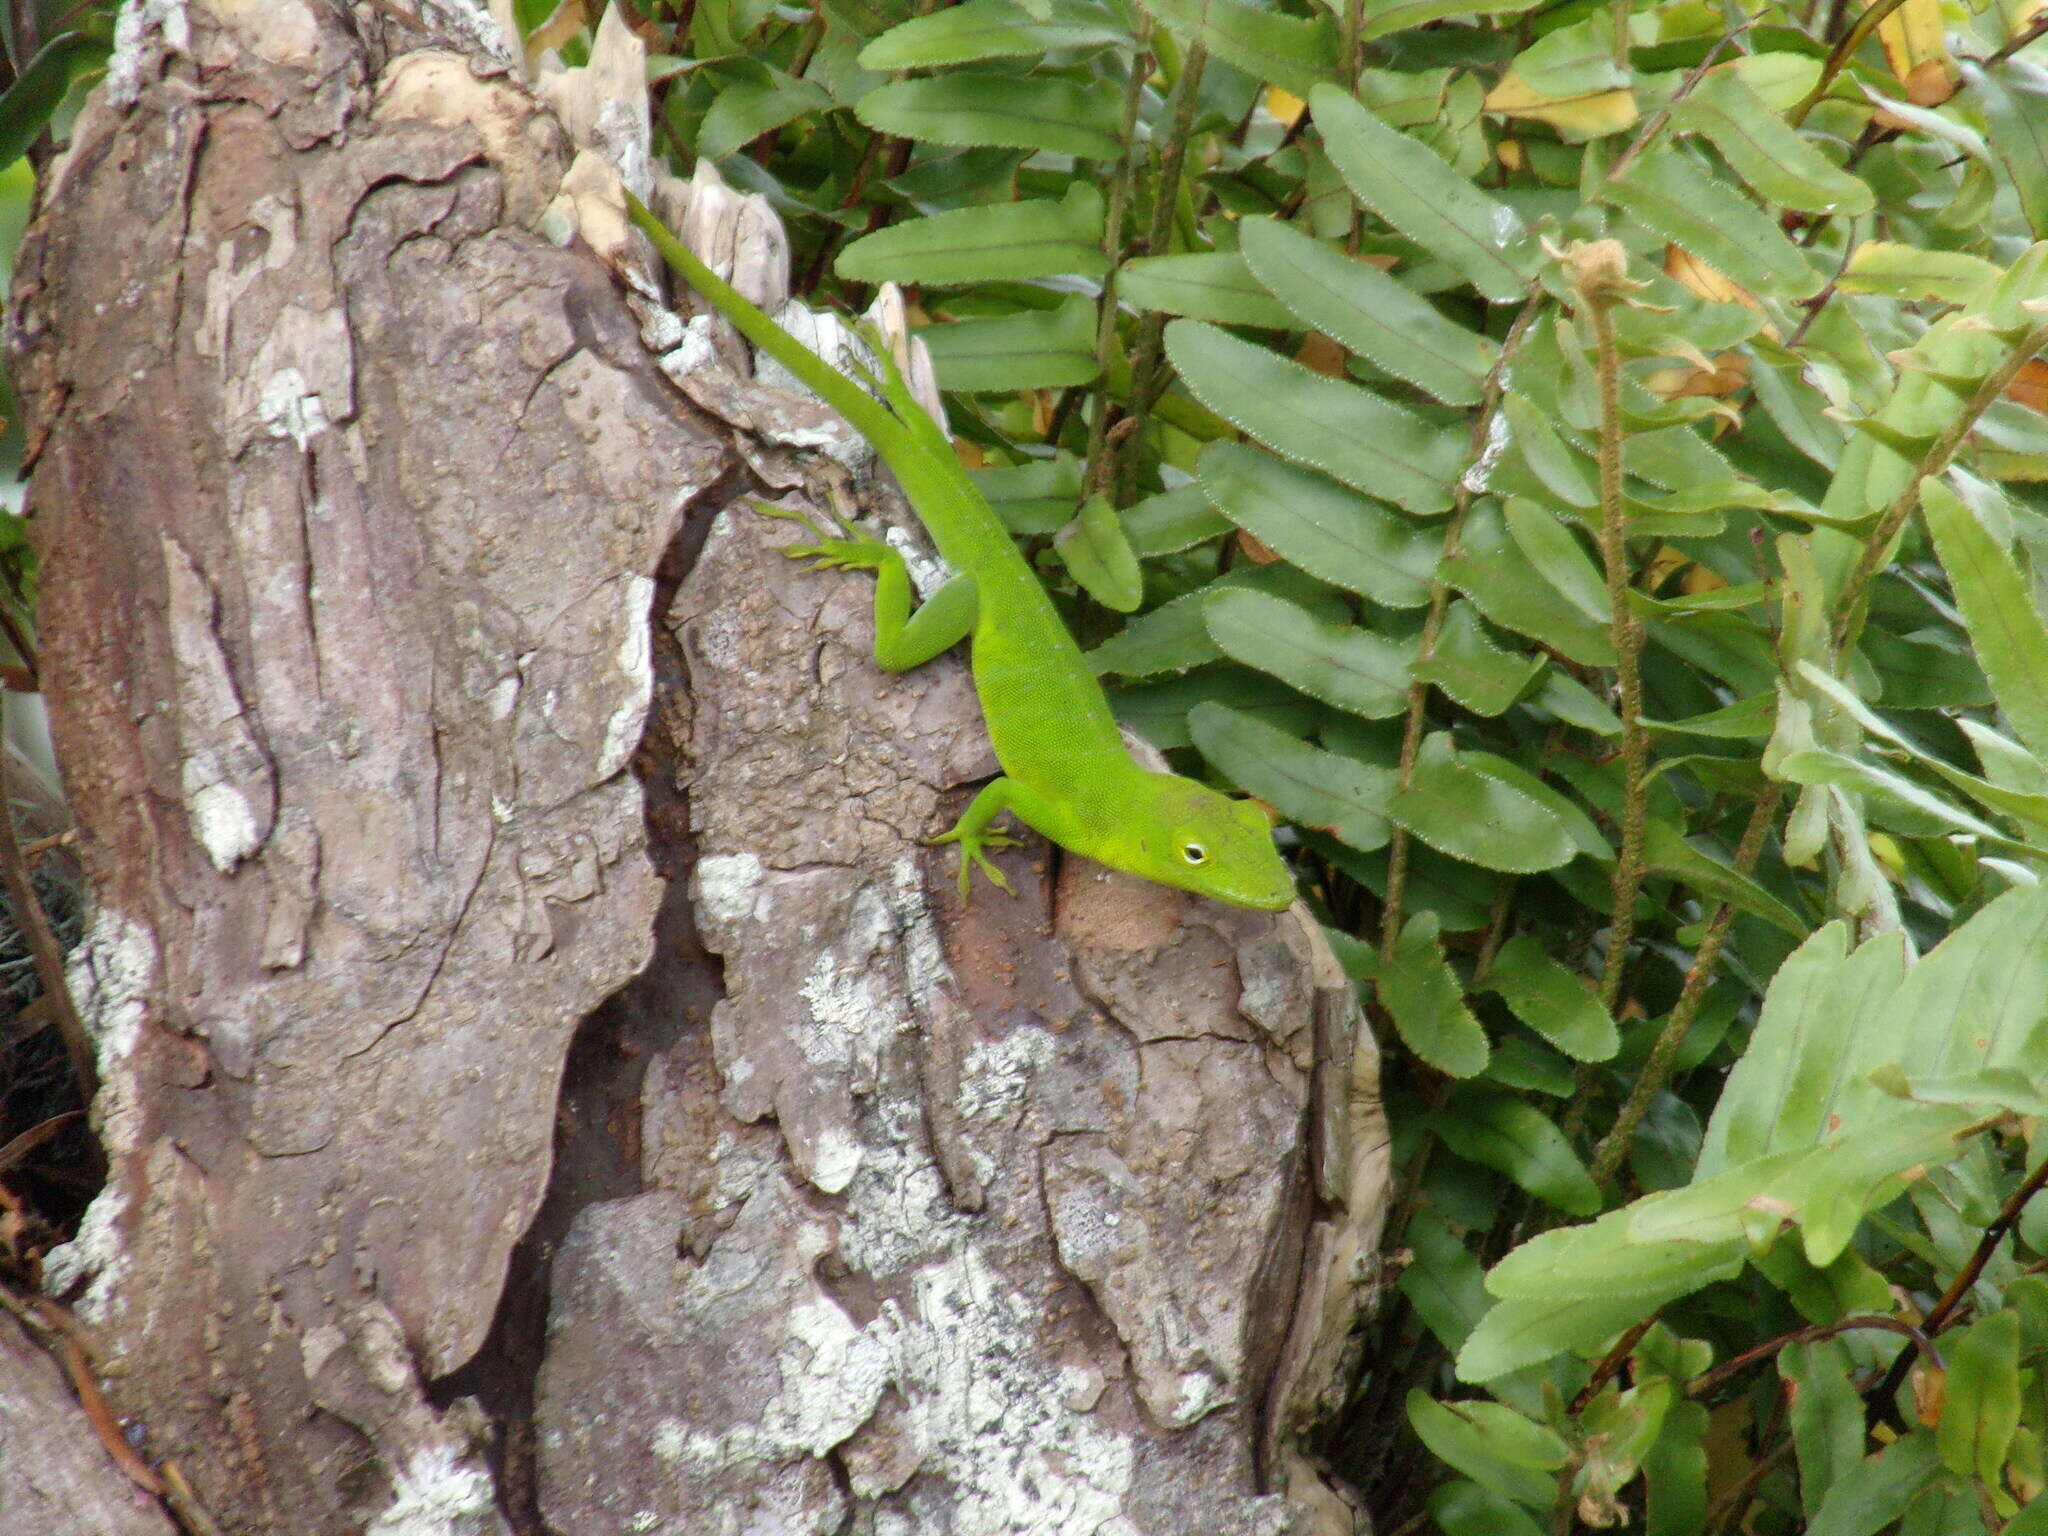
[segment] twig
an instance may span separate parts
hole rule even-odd
[[[1588,1381],[1573,1398],[1569,1411],[1574,1416],[1582,1412],[1605,1384],[1616,1375],[1661,1316],[1661,1308],[1623,1333],[1617,1342],[1595,1367]]]
[[[1189,43],[1168,101],[1169,129],[1161,154],[1160,171],[1155,184],[1155,200],[1145,244],[1146,256],[1166,255],[1171,239],[1179,187],[1199,100],[1199,87],[1206,67],[1207,51],[1199,42]],[[1163,352],[1164,315],[1150,311],[1141,322],[1126,415],[1143,419],[1164,387]],[[1139,437],[1125,439],[1115,480],[1120,497],[1134,483]]]
[[[85,1112],[80,1109],[52,1116],[0,1145],[0,1173],[4,1173],[18,1163],[33,1149],[84,1118]]]
[[[1792,1456],[1796,1443],[1789,1436],[1781,1441],[1767,1454],[1756,1459],[1740,1483],[1709,1511],[1706,1527],[1709,1536],[1723,1536],[1737,1526],[1762,1481]]]
[[[1821,1341],[1851,1331],[1876,1330],[1893,1332],[1909,1338],[1918,1354],[1934,1369],[1944,1369],[1942,1356],[1928,1332],[1893,1316],[1878,1314],[1857,1314],[1826,1324],[1816,1325],[1787,1334],[1742,1352],[1720,1366],[1692,1379],[1685,1387],[1685,1396],[1695,1399],[1704,1397],[1732,1376],[1761,1360],[1773,1358],[1785,1348],[1800,1343]],[[1912,1358],[1903,1351],[1900,1359]]]
[[[0,880],[4,880],[11,914],[30,951],[45,996],[50,998],[74,1081],[84,1103],[90,1104],[97,1086],[93,1044],[68,989],[64,959],[35,890],[29,864],[22,850],[14,823],[9,753],[0,745]]]
[[[1848,32],[1831,51],[1814,86],[1786,115],[1786,120],[1795,128],[1801,125],[1814,106],[1825,97],[1834,80],[1880,24],[1903,6],[1906,0],[1878,0],[1860,14]]]
[[[1626,295],[1626,256],[1617,242],[1602,242],[1578,250],[1572,278],[1594,333],[1599,404],[1598,462],[1601,515],[1598,538],[1610,608],[1610,638],[1617,655],[1616,668],[1622,732],[1623,797],[1620,846],[1612,882],[1613,910],[1598,996],[1611,1013],[1618,999],[1635,923],[1635,903],[1643,882],[1647,807],[1648,729],[1643,725],[1640,659],[1645,627],[1628,605],[1632,575],[1627,550],[1627,509],[1623,486],[1623,432],[1620,403],[1620,359],[1611,311]]]
[[[2012,1230],[2026,1205],[2048,1184],[2048,1159],[2044,1159],[2009,1197],[1981,1237],[1975,1249],[1921,1324],[1928,1336],[1938,1335],[1956,1313],[2008,1232]],[[1879,1405],[1889,1402],[1904,1380],[1907,1357],[1902,1354],[1891,1366],[1872,1401]]]
[[[1096,342],[1097,376],[1093,391],[1093,413],[1086,459],[1084,496],[1110,488],[1116,478],[1107,453],[1110,411],[1108,389],[1111,354],[1117,338],[1119,268],[1123,259],[1124,226],[1138,154],[1136,129],[1150,57],[1149,49],[1153,22],[1150,11],[1140,10],[1124,104],[1120,140],[1124,148],[1113,183],[1104,225],[1103,252],[1108,268],[1102,283]]]
[[[2037,352],[2048,345],[2048,322],[2029,329],[2003,364],[1984,380],[1949,427],[1936,440],[1867,539],[1859,562],[1845,582],[1837,600],[1833,642],[1837,655],[1846,655],[1860,632],[1868,602],[1868,589],[1897,533],[1918,503],[1923,482],[1945,471],[1981,416],[1999,398]]]
[[[1736,913],[1733,905],[1723,902],[1713,913],[1683,984],[1681,992],[1613,1124],[1596,1148],[1588,1170],[1597,1184],[1605,1185],[1619,1167],[1634,1133],[1669,1076],[1677,1054],[1703,1002]],[[1746,877],[1757,863],[1783,794],[1783,784],[1771,783],[1756,802],[1732,863],[1735,873]]]
[[[1646,120],[1637,134],[1609,168],[1603,180],[1612,181],[1621,176],[1634,160],[1663,129],[1673,115],[1675,110],[1703,80],[1722,51],[1733,43],[1737,37],[1760,19],[1760,15],[1745,18],[1718,39],[1693,69],[1689,71],[1669,100]]]
[[[1453,506],[1436,569],[1458,552],[1462,529],[1476,490],[1471,483],[1492,435],[1493,420],[1505,391],[1512,360],[1545,297],[1540,287],[1531,291],[1505,336],[1499,353],[1483,385],[1481,401],[1470,428],[1468,453],[1473,465],[1462,474],[1453,494]],[[1390,960],[1403,921],[1410,840],[1405,830],[1395,826],[1390,839],[1388,871],[1382,905],[1381,953]],[[1412,784],[1424,724],[1428,685],[1418,682],[1409,686],[1397,782],[1404,791]],[[1450,586],[1438,575],[1430,582],[1430,604],[1418,642],[1417,663],[1431,661],[1449,603]]]

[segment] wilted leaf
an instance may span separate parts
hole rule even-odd
[[[1955,90],[1955,62],[1946,45],[1940,0],[1906,0],[1877,23],[1877,34],[1888,65],[1914,105],[1931,107],[1946,101]]]
[[[1614,62],[1612,22],[1603,15],[1550,31],[1517,56],[1506,73],[1483,100],[1488,112],[1531,118],[1549,124],[1571,142],[1623,130],[1636,122],[1638,113],[1628,73]]]

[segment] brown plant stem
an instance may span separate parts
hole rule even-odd
[[[2013,1229],[2026,1205],[2048,1184],[2048,1158],[2043,1159],[2006,1201],[1982,1235],[1976,1247],[1925,1318],[1921,1327],[1930,1338],[1939,1334],[1956,1313],[2009,1231]],[[1892,1365],[1871,1400],[1875,1407],[1889,1402],[1905,1378],[1909,1356],[1902,1354]]]
[[[1931,446],[1867,539],[1861,555],[1837,598],[1832,640],[1836,654],[1843,657],[1854,646],[1866,616],[1870,585],[1884,561],[1893,540],[1918,503],[1923,482],[1945,471],[1985,410],[1995,403],[2028,363],[2048,342],[2048,323],[2040,323],[2028,330],[2005,361],[1982,382],[1955,418]]]
[[[1108,267],[1102,282],[1096,341],[1097,374],[1092,393],[1092,417],[1087,451],[1083,496],[1108,489],[1114,479],[1114,466],[1107,453],[1111,414],[1108,390],[1111,356],[1116,343],[1118,312],[1118,275],[1123,256],[1124,227],[1138,155],[1136,128],[1149,66],[1153,21],[1150,13],[1140,9],[1130,73],[1124,101],[1119,142],[1125,147],[1113,181],[1104,227],[1103,251]]]
[[[1474,479],[1481,466],[1516,350],[1539,310],[1544,296],[1539,288],[1531,292],[1507,332],[1499,354],[1482,387],[1481,404],[1474,417],[1467,445],[1471,464],[1453,491],[1453,506],[1436,566],[1458,554],[1463,526],[1476,490]],[[1390,839],[1388,871],[1382,906],[1381,949],[1382,958],[1391,959],[1404,916],[1410,834],[1396,826]],[[1402,791],[1411,787],[1425,720],[1428,685],[1416,681],[1408,689],[1397,784]],[[1429,607],[1418,642],[1417,662],[1432,659],[1449,602],[1450,586],[1439,577],[1431,577]]]
[[[1614,1122],[1595,1150],[1588,1170],[1597,1184],[1605,1185],[1617,1171],[1636,1129],[1671,1073],[1675,1058],[1703,1002],[1736,915],[1733,905],[1723,902],[1710,918],[1678,998]],[[1783,784],[1771,783],[1756,802],[1732,863],[1737,875],[1747,876],[1757,863],[1783,794]]]
[[[1207,54],[1200,42],[1191,42],[1187,47],[1178,77],[1174,80],[1168,104],[1168,135],[1160,151],[1160,170],[1155,185],[1155,200],[1143,251],[1149,256],[1166,255],[1171,241],[1180,180],[1184,172]],[[1148,311],[1140,326],[1126,414],[1142,421],[1165,386],[1163,363],[1164,315]],[[1120,497],[1134,486],[1140,438],[1135,434],[1121,441],[1116,482]]]
[[[1786,120],[1795,128],[1801,125],[1814,106],[1825,97],[1835,79],[1881,23],[1902,7],[1906,0],[1875,0],[1856,20],[1830,53],[1813,88],[1786,115]]]
[[[1623,485],[1620,361],[1611,308],[1624,295],[1604,278],[1593,278],[1588,260],[1577,280],[1583,309],[1594,331],[1599,405],[1598,467],[1601,514],[1598,538],[1610,608],[1610,635],[1617,657],[1616,668],[1622,732],[1623,798],[1620,847],[1612,883],[1613,912],[1598,994],[1611,1013],[1618,999],[1635,923],[1635,904],[1644,879],[1644,844],[1647,816],[1648,732],[1642,722],[1641,651],[1645,629],[1628,604],[1632,573],[1627,550],[1627,513]]]
[[[73,1078],[83,1102],[90,1104],[97,1086],[94,1046],[69,991],[63,957],[33,884],[30,864],[23,852],[14,822],[14,801],[8,752],[0,745],[0,873],[13,919],[28,947],[45,996],[49,999]]]

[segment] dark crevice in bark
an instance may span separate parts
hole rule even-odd
[[[507,1278],[490,1334],[477,1355],[456,1371],[427,1383],[428,1398],[441,1409],[466,1396],[478,1400],[497,1430],[492,1455],[505,1513],[521,1536],[550,1536],[538,1506],[533,1419],[538,1374],[545,1352],[554,1254],[579,1212],[593,1203],[630,1197],[643,1191],[640,1124],[642,1088],[648,1062],[689,1031],[708,1028],[710,1008],[722,994],[722,965],[701,943],[689,897],[689,878],[697,856],[676,756],[678,735],[668,715],[688,702],[684,657],[665,620],[676,589],[692,565],[731,486],[725,480],[700,497],[662,557],[650,606],[654,684],[646,728],[631,765],[646,798],[649,857],[667,885],[655,925],[653,958],[646,969],[586,1017],[570,1045],[557,1112],[552,1173],[541,1208],[509,1258]]]

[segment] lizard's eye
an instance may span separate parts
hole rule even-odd
[[[1188,842],[1182,849],[1183,856],[1188,864],[1198,866],[1206,862],[1207,852],[1203,845],[1193,842]]]

